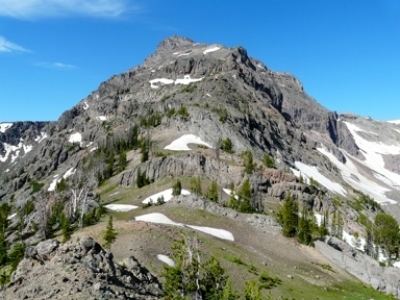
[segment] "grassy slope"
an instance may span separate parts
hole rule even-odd
[[[144,208],[126,213],[111,213],[115,218],[115,225],[119,233],[118,237],[111,249],[117,259],[121,260],[130,255],[134,255],[152,271],[160,276],[164,267],[156,258],[156,254],[164,254],[168,255],[171,243],[182,234],[189,237],[197,236],[200,241],[200,245],[202,252],[209,256],[215,256],[222,263],[233,282],[233,286],[238,290],[243,290],[244,282],[250,279],[257,279],[260,273],[265,272],[282,280],[281,284],[270,290],[264,291],[265,295],[271,294],[274,300],[283,297],[298,299],[393,299],[364,285],[351,276],[332,266],[312,248],[298,245],[294,241],[283,238],[280,234],[272,232],[259,232],[246,224],[198,210],[189,210],[185,208],[168,205]],[[101,198],[104,203],[119,203],[140,205],[145,197],[172,186],[172,179],[165,179],[141,189],[117,187],[111,183],[104,185],[101,190]],[[152,212],[158,212],[163,213],[175,221],[189,224],[223,228],[231,231],[235,237],[235,242],[224,241],[210,236],[187,229],[137,222],[131,222],[135,216]],[[89,234],[101,241],[101,232],[105,226],[105,219],[101,223],[84,229],[76,234]],[[181,178],[184,186],[188,186],[189,178]]]

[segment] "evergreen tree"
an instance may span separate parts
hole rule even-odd
[[[172,196],[173,194],[173,196],[177,196],[181,195],[182,185],[180,180],[177,180],[173,186]]]
[[[143,140],[141,144],[141,152],[142,156],[141,158],[141,162],[145,162],[148,161],[149,158],[150,142],[149,140]]]
[[[374,225],[375,225],[374,236],[375,243],[379,246],[386,252],[389,259],[389,261],[394,254],[398,258],[399,253],[400,233],[399,226],[396,220],[391,216],[385,213],[381,212],[376,215]]]
[[[273,157],[266,153],[263,157],[263,161],[264,165],[268,168],[275,168],[275,162],[273,158]]]
[[[251,151],[244,151],[242,154],[243,164],[245,169],[245,173],[247,174],[251,174],[253,173],[255,169],[255,165],[253,160],[253,156]]]
[[[234,152],[233,149],[233,144],[231,140],[232,139],[226,138],[222,140],[220,140],[219,145],[220,149],[228,153],[232,154]]]
[[[11,266],[12,270],[16,270],[17,267],[20,261],[23,259],[25,251],[25,244],[21,243],[17,243],[15,244],[14,244],[8,256],[8,259]]]
[[[253,212],[253,209],[251,205],[252,194],[250,180],[246,179],[239,190],[238,194],[239,198],[239,210],[240,212],[249,213]]]
[[[147,178],[146,173],[147,172],[143,171],[143,174],[139,168],[137,172],[136,183],[138,188],[140,188],[146,185],[150,184],[150,180]]]
[[[62,213],[60,219],[61,229],[63,238],[63,242],[65,242],[69,240],[71,236],[72,230],[70,220],[68,217],[66,217],[64,213]]]
[[[118,163],[118,171],[120,172],[124,171],[128,164],[126,152],[124,151],[123,151],[119,154]]]
[[[202,268],[204,273],[201,279],[201,288],[203,299],[218,300],[222,298],[224,292],[224,288],[227,283],[227,276],[224,270],[216,258],[212,257],[205,264]]]
[[[302,217],[301,215],[300,219],[297,231],[298,231],[297,236],[299,242],[306,245],[310,245],[312,241],[312,225],[310,219],[308,218],[308,214],[306,210],[303,210]]]
[[[107,226],[104,232],[103,231],[103,236],[105,243],[105,247],[108,248],[111,246],[111,245],[115,240],[117,236],[117,233],[113,226],[113,217],[111,216],[110,215]]]
[[[223,290],[221,300],[237,300],[239,299],[239,295],[233,291],[231,281],[229,280],[227,280],[226,284]]]
[[[261,292],[260,289],[259,285],[257,281],[247,281],[245,284],[245,300],[262,300]]]
[[[214,202],[218,202],[218,185],[216,181],[213,181],[209,187],[207,194],[207,198],[212,201]]]
[[[191,178],[190,184],[190,188],[191,192],[197,195],[202,195],[202,192],[201,181],[200,177],[194,177],[196,178]]]
[[[287,237],[293,237],[297,234],[298,220],[298,207],[297,202],[293,199],[291,195],[288,195],[283,204],[278,214],[278,219],[282,225],[283,235]]]
[[[5,235],[0,229],[0,266],[2,266],[6,264],[7,260],[7,251],[8,249],[6,240]]]

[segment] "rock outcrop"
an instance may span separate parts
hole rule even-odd
[[[112,253],[106,251],[95,241],[89,237],[84,237],[79,240],[75,240],[62,245],[55,240],[47,240],[40,243],[35,247],[31,247],[26,250],[25,258],[21,262],[12,277],[12,281],[0,294],[0,299],[61,299],[78,300],[101,299],[122,299],[153,300],[162,298],[162,289],[158,280],[133,257],[129,257],[120,265],[114,261]]]

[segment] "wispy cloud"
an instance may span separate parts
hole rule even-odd
[[[113,18],[121,16],[128,11],[137,10],[137,6],[132,5],[132,1],[126,0],[0,0],[0,16],[4,16],[22,19],[35,19],[45,17],[57,17],[80,16],[107,18]]]
[[[9,52],[7,53],[14,52],[29,52],[29,50],[21,46],[6,39],[5,37],[1,36],[0,37],[0,53]]]
[[[77,67],[77,66],[60,62],[38,62],[34,64],[36,65],[35,66],[43,68],[51,69],[64,70],[69,70],[76,69]]]

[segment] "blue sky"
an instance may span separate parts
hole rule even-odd
[[[98,87],[100,83],[111,76],[143,62],[161,40],[173,34],[185,35],[196,41],[246,47],[251,56],[260,59],[273,70],[290,72],[300,79],[308,93],[329,109],[341,112],[352,112],[382,120],[400,119],[400,0],[290,0],[228,1],[205,0],[201,1],[175,0],[167,1],[151,0],[0,0],[0,121],[31,120],[55,120],[65,110],[71,107]]]

